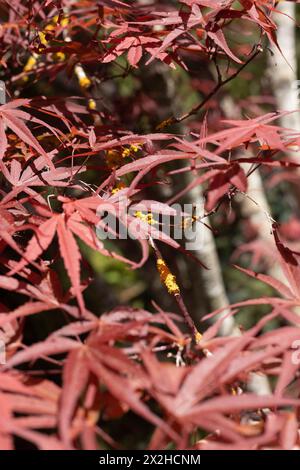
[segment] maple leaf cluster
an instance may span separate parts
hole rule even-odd
[[[164,249],[192,258],[206,270],[200,258],[188,252],[150,218],[141,217],[140,206],[160,214],[174,215],[171,203],[198,186],[205,188],[205,216],[213,214],[237,196],[247,194],[249,175],[260,168],[272,173],[271,186],[282,178],[291,179],[300,165],[288,155],[300,146],[300,135],[277,124],[284,111],[274,111],[212,125],[209,119],[210,103],[222,87],[245,70],[246,65],[263,53],[265,45],[277,46],[275,24],[272,17],[276,1],[242,0],[238,1],[184,0],[176,2],[75,1],[18,1],[0,4],[1,77],[7,88],[6,102],[0,105],[0,247],[1,267],[0,338],[7,360],[0,367],[0,449],[36,448],[44,450],[120,448],[119,432],[113,432],[115,422],[124,423],[132,416],[141,418],[132,425],[138,440],[141,419],[147,432],[147,448],[244,449],[299,449],[299,364],[292,360],[294,342],[299,339],[300,270],[298,249],[286,247],[290,227],[270,224],[278,259],[287,283],[243,267],[242,272],[272,287],[275,296],[239,301],[227,308],[226,316],[234,316],[248,306],[268,305],[269,311],[254,326],[236,336],[221,337],[217,335],[224,319],[222,309],[208,313],[193,331],[181,294],[173,276],[162,260]],[[166,269],[160,279],[176,299],[180,310],[173,314],[154,303],[154,311],[122,305],[102,314],[89,304],[87,293],[95,280],[85,253],[85,247],[134,270],[154,261],[153,252]],[[118,103],[116,82],[130,78],[141,80],[155,67],[162,66],[167,73],[190,73],[190,62],[196,60],[209,64],[226,63],[227,78],[219,77],[218,85],[209,86],[209,95],[184,114],[164,116],[155,101],[137,96],[133,103]],[[127,245],[112,229],[113,242],[106,243],[97,236],[97,228],[107,229],[102,219],[105,210],[117,214],[120,224],[128,224],[133,238]],[[249,382],[255,373],[271,380],[270,394],[261,396],[249,390]],[[247,26],[252,43],[242,47],[231,38],[231,28],[241,31]],[[168,199],[157,188],[170,189],[178,175],[186,183]],[[149,113],[146,130],[136,122],[145,112]],[[262,248],[249,244],[240,249],[257,252]],[[102,86],[112,104],[107,105]],[[277,319],[278,328],[268,328]],[[162,297],[169,293],[161,286]],[[207,327],[206,319],[216,319]],[[188,123],[186,128],[179,127],[182,121]]]

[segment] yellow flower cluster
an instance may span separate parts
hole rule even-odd
[[[146,222],[150,225],[154,225],[156,221],[155,220],[153,217],[152,213],[150,212],[146,214],[145,214],[140,211],[136,211],[134,215],[138,218],[145,222]]]
[[[52,19],[50,23],[45,26],[45,31],[54,31],[59,20],[59,16],[57,15],[55,15]],[[46,38],[46,33],[42,31],[38,33],[40,38],[40,40],[43,45],[47,45],[48,42]],[[69,19],[66,17],[62,18],[61,17],[60,24],[63,28],[69,24]]]
[[[38,33],[40,41],[42,45],[47,46],[48,42],[46,35],[47,31],[53,31],[55,28],[59,20],[59,16],[55,15],[52,19],[50,23],[45,26],[45,30]],[[24,72],[31,72],[36,65],[38,60],[38,54],[34,53],[27,61],[23,69]],[[53,58],[57,61],[63,61],[67,58],[63,52],[57,52],[53,54]],[[64,27],[68,25],[69,20],[66,16],[60,20],[60,25]],[[28,77],[26,76],[22,78],[24,82],[28,82]],[[39,52],[43,52],[42,48]]]
[[[163,259],[159,258],[157,261],[157,268],[160,275],[160,278],[162,282],[166,287],[169,293],[173,295],[179,294],[180,290],[178,285],[176,281],[176,277],[171,273],[168,267]]]
[[[130,156],[134,153],[136,153],[138,152],[140,147],[137,145],[132,144],[130,147],[124,149],[122,153],[123,158],[129,157]]]
[[[115,168],[121,166],[123,163],[123,159],[124,159],[130,156],[133,157],[133,154],[138,152],[140,148],[139,144],[133,144],[126,148],[124,148],[124,147],[120,149],[113,149],[106,151],[106,161],[107,165],[111,168]],[[91,109],[95,109],[95,108],[91,106],[90,102],[95,100],[90,100],[89,103],[89,108]],[[94,101],[94,105],[92,102],[92,106],[96,106],[96,104]]]
[[[96,110],[97,106],[95,100],[91,98],[88,101],[88,108],[93,111],[94,110]]]

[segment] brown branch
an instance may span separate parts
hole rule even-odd
[[[154,251],[157,261],[163,262],[166,272],[172,279],[172,283],[176,286],[176,292],[175,289],[172,293],[182,314],[185,321],[191,332],[193,338],[197,345],[201,341],[202,335],[198,330],[193,320],[186,307],[178,286],[177,285],[175,275],[174,277],[164,261],[161,253],[156,244],[151,236],[149,236],[149,241]],[[168,286],[163,276],[161,276],[161,279],[167,288]],[[172,292],[168,289],[170,294]]]
[[[220,89],[238,76],[247,65],[253,61],[263,50],[262,46],[259,43],[255,48],[254,53],[249,57],[245,63],[241,66],[231,75],[226,79],[222,79],[218,73],[219,78],[218,82],[211,92],[199,103],[193,107],[190,111],[184,114],[179,117],[172,116],[162,122],[156,126],[156,130],[158,131],[162,130],[171,125],[179,123],[185,120],[191,116],[197,114],[205,105]]]

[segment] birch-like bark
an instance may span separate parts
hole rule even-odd
[[[209,269],[201,269],[201,276],[205,294],[211,311],[213,311],[221,308],[225,308],[222,314],[225,317],[220,328],[220,334],[224,336],[239,335],[240,331],[236,324],[235,320],[233,316],[227,316],[229,312],[228,308],[230,303],[226,291],[220,262],[214,237],[213,232],[203,225],[197,224],[198,230],[201,230],[201,234],[195,236],[195,239],[200,241],[193,248],[193,252]],[[197,208],[198,215],[204,214],[204,205],[202,188],[199,184],[191,190],[188,196],[191,202],[195,204]],[[209,224],[208,217],[204,221]]]
[[[0,105],[2,105],[6,103],[6,89],[5,84],[4,82],[0,80]]]
[[[272,55],[269,55],[269,74],[277,104],[278,111],[296,111],[299,107],[299,92],[297,78],[296,36],[296,4],[292,1],[288,2],[281,2],[277,5],[277,9],[281,13],[275,13],[273,19],[277,25],[277,40],[282,53],[275,45],[272,49]],[[294,112],[281,117],[281,126],[300,131],[300,112]],[[295,152],[291,152],[290,156],[295,159],[300,157]]]
[[[224,336],[237,336],[241,335],[240,327],[236,324],[235,317],[228,315],[230,311],[229,306],[230,302],[227,296],[221,266],[213,233],[208,229],[198,225],[199,229],[202,230],[202,234],[199,238],[200,243],[194,252],[209,269],[208,270],[202,269],[202,276],[204,289],[210,305],[211,310],[215,310],[220,308],[224,308],[222,315],[224,319],[219,333]],[[267,395],[271,393],[269,381],[266,375],[257,373],[252,373],[247,385],[247,389],[253,393],[260,395]],[[199,184],[189,192],[189,196],[198,207],[198,212],[202,212],[200,207],[204,205],[203,200],[202,188]],[[207,217],[204,221],[208,222]]]
[[[300,131],[300,112],[298,111],[300,107],[300,83],[297,79],[296,32],[296,6],[295,2],[280,2],[276,8],[281,12],[274,14],[273,18],[277,25],[277,40],[282,53],[274,46],[272,50],[272,55],[269,56],[269,76],[275,98],[276,98],[277,108],[280,111],[297,111],[282,116],[280,120],[280,126],[299,131]],[[299,152],[291,150],[285,152],[286,156],[299,164],[300,158]],[[297,185],[292,185],[293,192],[298,202],[300,201],[300,187]],[[300,176],[300,169],[295,169],[295,172]]]
[[[272,231],[272,226],[271,209],[268,202],[260,171],[257,169],[248,176],[247,181],[248,185],[247,190],[247,195],[238,194],[235,199],[239,206],[242,215],[249,221],[256,232],[257,238],[262,244],[269,253],[269,256],[266,256],[267,266],[267,273],[271,276],[285,282],[282,271],[276,259],[273,254],[276,247]],[[224,113],[228,119],[241,119],[240,113],[229,95],[223,100],[221,105]],[[246,175],[250,171],[251,164],[245,163],[241,165]]]
[[[266,253],[267,269],[267,274],[283,282],[286,282],[278,262],[274,256],[275,244],[274,237],[272,233],[272,225],[271,210],[268,203],[263,183],[259,170],[255,170],[248,178],[247,196],[240,195],[237,199],[239,202],[241,212],[244,217],[250,220],[251,224],[255,229],[259,240],[265,248]],[[244,164],[243,167],[246,174],[250,167],[250,164]]]
[[[270,78],[279,111],[296,111],[299,107],[299,99],[300,85],[298,91],[296,49],[296,26],[293,20],[296,16],[296,6],[294,2],[280,2],[277,7],[280,13],[276,13],[273,18],[278,25],[277,36],[278,43],[282,52],[274,46],[272,52],[269,56],[269,69],[268,74]],[[258,237],[265,245],[271,247],[275,245],[273,237],[270,230],[270,221],[266,215],[271,213],[259,171],[254,171],[248,179],[248,192],[249,198],[243,197],[239,198],[241,210],[242,214],[249,219],[257,231]],[[294,112],[281,117],[280,123],[282,127],[298,130],[300,130],[300,112]],[[231,118],[238,118],[236,108],[229,97],[223,103],[223,108],[227,116]],[[269,264],[268,270],[268,274],[274,277],[284,281],[282,273],[277,263]],[[288,157],[299,162],[299,153],[290,150]],[[298,199],[300,199],[300,189],[295,187]],[[249,168],[249,164],[245,164],[243,169],[247,172]]]

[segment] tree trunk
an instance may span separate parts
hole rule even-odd
[[[269,73],[277,103],[277,106],[280,111],[296,111],[299,107],[299,93],[297,83],[297,70],[296,47],[296,26],[295,22],[296,14],[296,6],[294,2],[280,2],[276,8],[282,13],[276,13],[273,18],[278,26],[277,35],[278,44],[283,53],[280,52],[277,47],[273,47],[272,53],[269,57],[270,68]],[[281,125],[295,130],[300,130],[300,112],[295,112],[282,117],[281,120]],[[291,151],[291,157],[296,158],[295,153]]]

